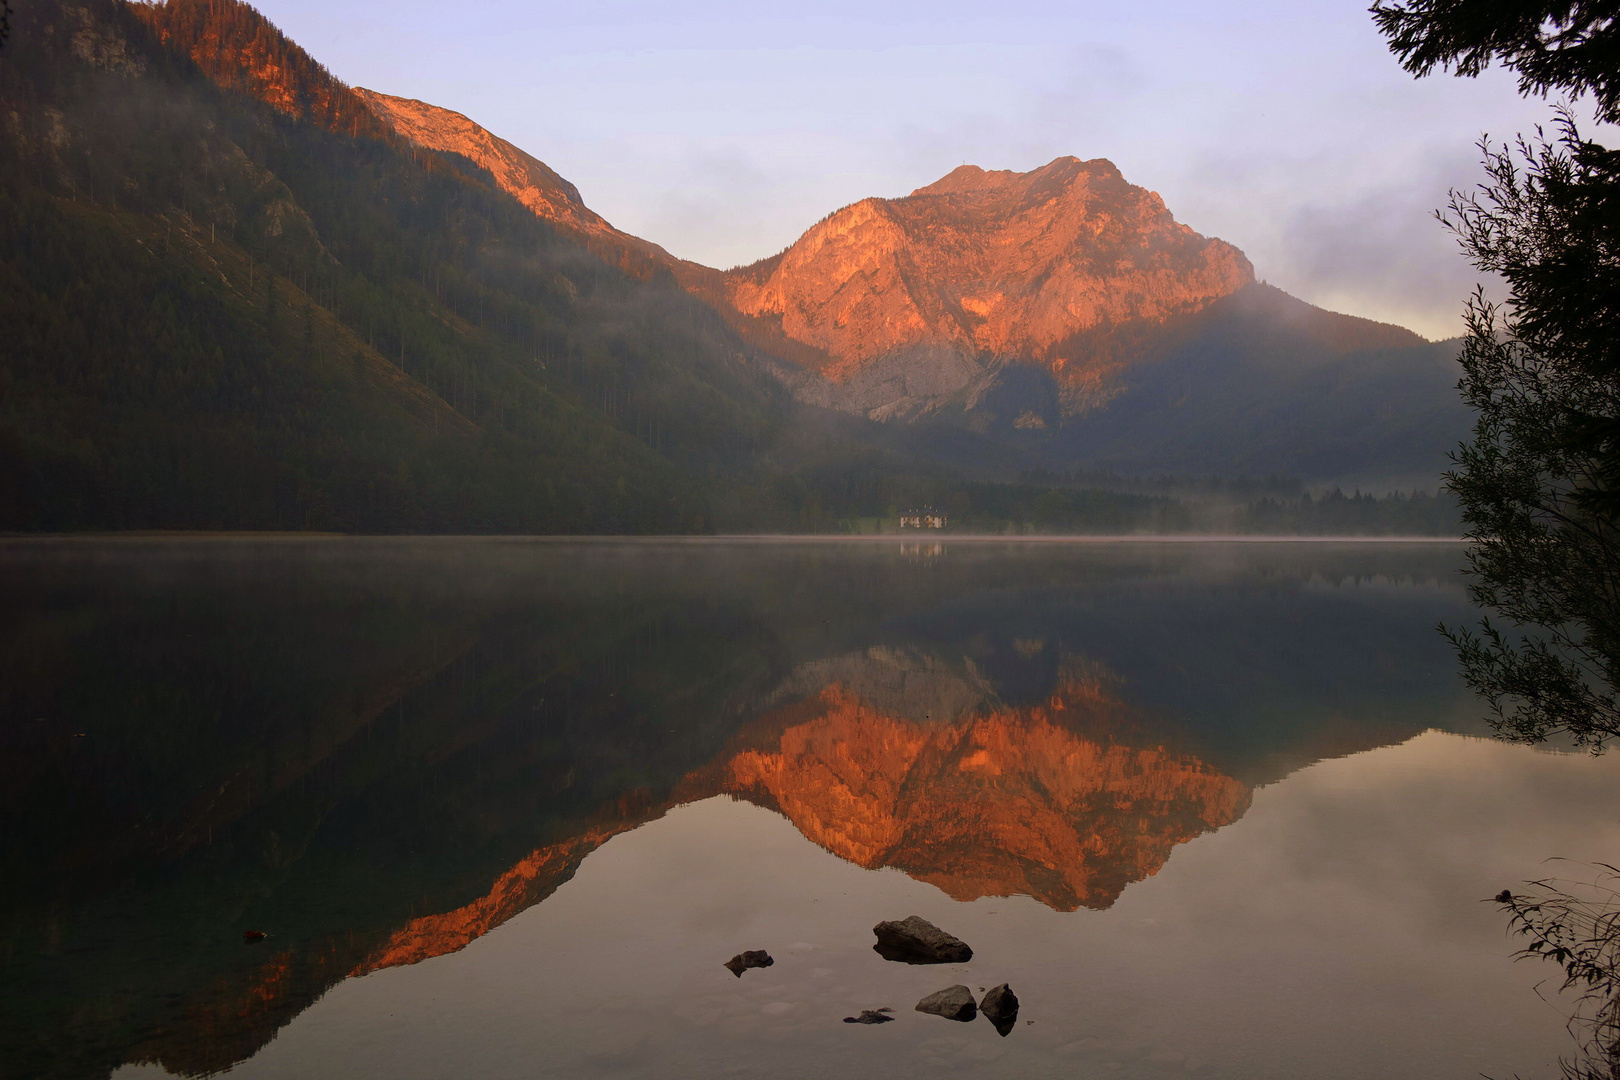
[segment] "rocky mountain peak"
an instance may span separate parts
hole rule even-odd
[[[1123,181],[1122,175],[1114,164],[1106,159],[1082,160],[1072,156],[1061,156],[1044,166],[1026,173],[1019,173],[1012,170],[986,170],[976,165],[964,164],[933,183],[913,190],[912,196],[945,195],[1025,189],[1045,183],[1066,183],[1082,173],[1093,173]]]
[[[874,361],[916,350],[1041,363],[1057,372],[1084,367],[1084,357],[1065,347],[1089,331],[1137,322],[1162,323],[1175,315],[1192,312],[1253,282],[1253,269],[1240,250],[1177,223],[1157,194],[1129,183],[1110,161],[1063,157],[1024,173],[966,165],[901,199],[870,198],[846,207],[814,226],[777,258],[729,272],[729,300],[744,314],[777,322],[786,336],[820,350],[830,359],[821,373],[836,381],[846,380]]]

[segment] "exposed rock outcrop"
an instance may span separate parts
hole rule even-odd
[[[773,966],[774,960],[766,950],[747,950],[736,955],[722,965],[732,972],[739,979],[746,970]]]
[[[982,999],[979,1006],[981,1011],[1003,1037],[1009,1034],[1015,1025],[1018,1015],[1020,1001],[1005,982],[990,989]]]
[[[617,229],[587,207],[576,186],[536,158],[511,143],[496,136],[462,114],[421,101],[384,94],[362,87],[352,92],[386,125],[404,138],[424,148],[461,155],[490,174],[495,183],[539,217],[580,242],[600,258],[636,276],[647,277],[662,271],[673,272],[684,263],[657,245]],[[693,274],[707,269],[687,264]]]
[[[776,322],[787,337],[823,351],[829,359],[820,372],[829,382],[799,390],[802,398],[880,419],[907,419],[953,397],[969,407],[1004,360],[1037,360],[1064,382],[1090,388],[1104,374],[1089,350],[1072,347],[1086,333],[1137,323],[1159,324],[1235,292],[1254,281],[1252,266],[1235,246],[1201,236],[1175,220],[1157,195],[1127,182],[1112,162],[1063,157],[1031,172],[989,171],[967,165],[901,199],[865,199],[828,216],[778,256],[726,273],[726,298],[741,313]]]
[[[1429,346],[1407,330],[1323,311],[1255,282],[1252,266],[1238,249],[1177,222],[1157,194],[1129,183],[1108,160],[1065,157],[1024,173],[964,166],[903,198],[868,198],[830,214],[779,255],[725,272],[675,257],[657,245],[617,229],[585,206],[576,188],[540,161],[459,114],[418,101],[343,87],[331,100],[352,101],[396,134],[426,148],[464,155],[537,215],[609,263],[641,278],[667,277],[710,306],[752,349],[749,361],[779,381],[801,402],[887,422],[960,424],[1012,454],[1090,462],[1118,471],[1274,471],[1313,477],[1406,474],[1416,461],[1440,460],[1467,422],[1452,393],[1455,371],[1420,352]],[[1390,430],[1373,441],[1359,417],[1350,434],[1336,434],[1335,420],[1366,394],[1407,403],[1379,423]],[[1229,437],[1237,415],[1246,429],[1275,432],[1280,444],[1260,446],[1258,464]],[[1399,379],[1351,354],[1370,349],[1405,350]],[[1325,407],[1315,384],[1297,384],[1302,373],[1344,362],[1326,376],[1336,403]],[[1295,429],[1325,422],[1324,433],[1301,444]],[[1369,452],[1369,441],[1407,450]]]
[[[208,76],[223,87],[258,98],[285,113],[349,135],[383,135],[387,129],[352,91],[248,4],[219,4],[204,0],[166,0],[162,3],[131,5],[131,10],[150,25],[167,46],[188,56]]]
[[[904,962],[930,964],[967,962],[973,958],[972,949],[964,942],[919,916],[913,915],[905,919],[880,922],[872,928],[878,942],[873,948],[887,959]]]
[[[977,1014],[977,1007],[970,990],[966,985],[957,984],[930,994],[921,999],[915,1007],[916,1011],[922,1012],[961,1022],[973,1021]]]

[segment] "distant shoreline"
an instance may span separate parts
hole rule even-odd
[[[1229,543],[1240,544],[1323,543],[1416,544],[1459,544],[1468,542],[1462,537],[1287,534],[1270,535],[1224,534],[1131,534],[1021,535],[929,533],[894,533],[857,535],[817,534],[384,534],[273,531],[122,531],[88,533],[0,533],[0,544],[42,542],[173,541],[266,541],[279,542],[354,541],[583,543],[811,543],[858,544],[908,543],[1009,544]]]

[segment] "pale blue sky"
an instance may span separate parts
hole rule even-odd
[[[723,2],[671,5],[619,0],[555,3],[509,0],[260,0],[261,10],[346,82],[454,108],[539,157],[578,185],[588,204],[617,225],[696,261],[727,267],[773,254],[827,212],[869,195],[902,195],[965,162],[1024,171],[1064,154],[1112,159],[1131,181],[1159,192],[1180,221],[1241,246],[1263,278],[1322,306],[1405,324],[1433,338],[1458,332],[1461,302],[1476,277],[1429,214],[1452,186],[1472,186],[1479,177],[1475,139],[1527,130],[1550,115],[1545,103],[1520,101],[1507,77],[1410,79],[1388,55],[1361,3],[1315,0],[1127,5],[1033,0],[770,4]]]

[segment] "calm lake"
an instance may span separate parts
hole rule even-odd
[[[1620,853],[1620,761],[1490,742],[1436,623],[1472,621],[1453,544],[874,541],[160,540],[0,542],[0,1077],[154,1077],[221,1073],[247,1078],[826,1077],[1414,1078],[1552,1077],[1569,1044],[1550,966],[1514,962],[1503,916],[1484,898],[1527,879],[1569,873],[1547,859],[1612,860]],[[919,914],[972,945],[970,963],[895,964],[872,951],[874,923]],[[915,1012],[918,998],[960,982],[975,992],[1006,981],[1022,1003],[1010,1031]],[[733,975],[723,962],[748,949],[767,949],[775,964]],[[842,1018],[887,1007],[895,1021],[867,1027]]]

